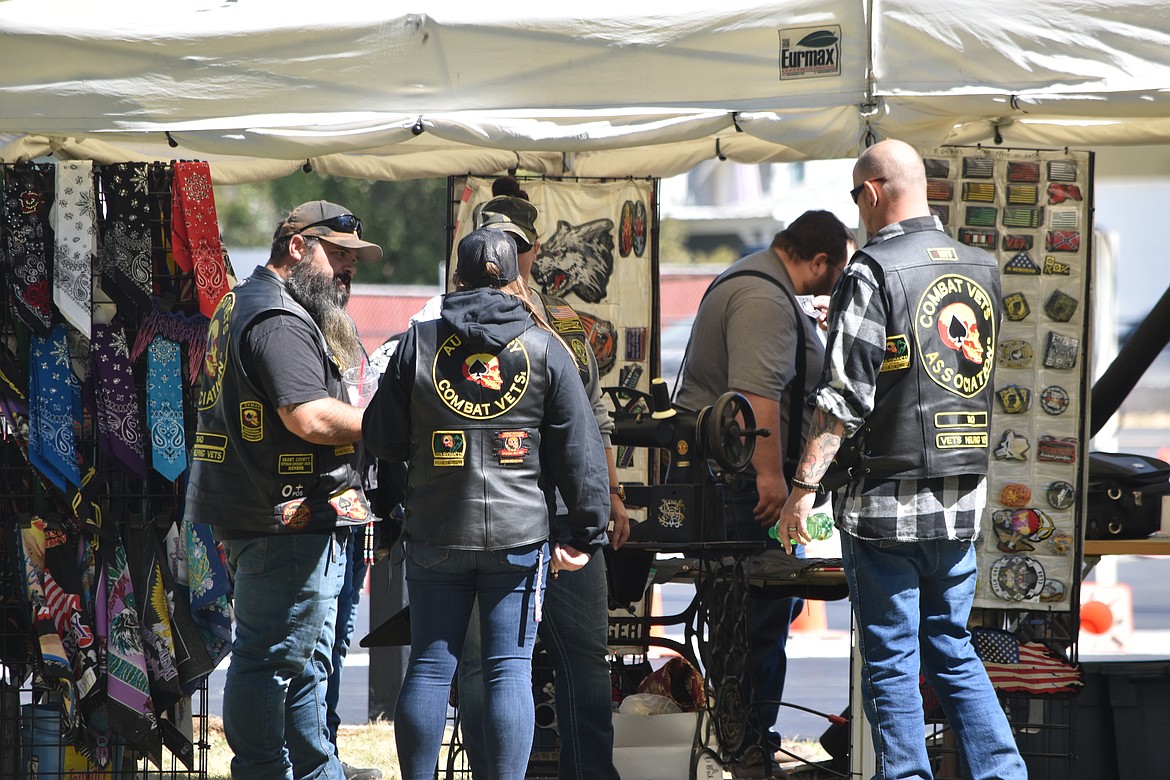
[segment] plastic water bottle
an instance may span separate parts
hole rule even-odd
[[[834,529],[833,519],[825,513],[819,512],[807,517],[805,523],[806,534],[813,540],[825,540],[832,536]],[[777,524],[768,529],[768,536],[773,539],[779,539],[779,532]],[[791,538],[790,543],[797,544],[797,540]]]

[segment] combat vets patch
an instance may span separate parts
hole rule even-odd
[[[437,467],[461,467],[465,465],[466,445],[466,437],[464,431],[433,431],[432,436],[432,445],[433,465]]]
[[[880,372],[903,370],[909,368],[910,363],[909,350],[909,340],[905,334],[899,334],[894,336],[887,337],[883,360],[880,368]]]
[[[960,228],[957,235],[957,239],[960,243],[985,249],[993,250],[996,240],[997,232],[993,230],[987,230],[972,228]]]
[[[1034,352],[1032,345],[1023,340],[1012,339],[1001,341],[997,355],[998,364],[1004,368],[1021,369],[1031,368],[1033,362]]]
[[[1041,274],[1041,268],[1031,257],[1027,252],[1020,252],[1011,258],[1005,265],[1003,270],[1005,274],[1014,275],[1030,275],[1037,276]]]
[[[502,465],[511,465],[522,464],[529,453],[529,448],[525,446],[525,442],[530,436],[529,432],[524,430],[495,431],[495,440],[493,444],[498,461]]]
[[[433,385],[443,404],[460,417],[476,420],[490,419],[505,413],[520,401],[528,386],[530,367],[529,355],[520,339],[514,339],[496,353],[474,351],[464,346],[458,334],[451,334],[438,348],[432,367]]]
[[[1059,290],[1055,290],[1049,297],[1045,304],[1045,311],[1051,319],[1061,322],[1067,322],[1071,320],[1078,308],[1078,300]]]
[[[1010,414],[1020,414],[1029,410],[1031,403],[1031,391],[1027,388],[1016,385],[1009,385],[996,391],[997,396],[1005,413]]]
[[[1071,265],[1067,263],[1058,260],[1050,255],[1046,255],[1044,260],[1043,273],[1050,275],[1062,275],[1067,276],[1071,274]]]
[[[957,262],[959,258],[956,251],[953,247],[944,247],[942,248],[929,248],[926,250],[929,258],[933,261],[937,262],[944,261]]]
[[[980,284],[962,275],[953,273],[940,276],[927,288],[918,302],[914,315],[914,338],[926,375],[942,389],[969,399],[982,391],[991,376],[997,324],[991,298]]]
[[[1015,322],[1020,322],[1027,318],[1030,313],[1030,307],[1025,296],[1022,292],[1016,292],[1004,297],[1003,300],[1004,316],[1009,320]]]
[[[1059,386],[1054,385],[1044,388],[1040,395],[1040,406],[1047,413],[1053,415],[1060,415],[1068,408],[1070,401],[1069,395],[1065,389]]]
[[[1056,437],[1048,435],[1042,435],[1039,439],[1037,460],[1048,462],[1071,464],[1076,462],[1077,440],[1073,437]]]
[[[995,457],[1000,460],[1021,461],[1026,461],[1026,454],[1030,448],[1030,441],[1017,431],[1008,428],[994,451]]]
[[[264,438],[263,419],[263,405],[256,401],[244,401],[239,404],[241,437],[248,442],[259,442]]]
[[[1079,350],[1079,339],[1050,331],[1048,337],[1044,360],[1044,367],[1060,369],[1074,368]]]

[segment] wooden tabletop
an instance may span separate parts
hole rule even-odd
[[[1083,555],[1170,555],[1170,538],[1164,537],[1143,539],[1111,540],[1084,540]]]

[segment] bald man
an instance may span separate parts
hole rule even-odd
[[[1025,780],[1027,773],[1007,721],[966,628],[976,584],[976,541],[985,504],[993,367],[1001,299],[998,267],[994,256],[952,240],[928,209],[924,165],[914,147],[889,139],[864,150],[854,166],[852,195],[870,240],[853,257],[832,297],[825,369],[813,395],[815,410],[810,434],[780,518],[781,538],[809,541],[803,526],[819,491],[843,483],[835,509],[861,655],[864,710],[872,728],[878,778],[932,778],[924,737],[919,674],[924,674],[942,702],[973,779]]]

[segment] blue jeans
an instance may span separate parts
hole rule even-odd
[[[356,613],[368,567],[364,558],[362,529],[356,529],[350,534],[347,546],[347,570],[338,599],[338,609],[336,621],[336,634],[332,654],[332,671],[328,677],[326,697],[326,720],[330,738],[336,753],[337,735],[340,719],[337,709],[340,696],[341,678],[344,664],[353,635],[356,619]]]
[[[484,717],[481,727],[485,740],[487,775],[497,780],[521,780],[525,775],[533,738],[534,705],[531,687],[532,657],[541,592],[548,568],[548,545],[544,543],[497,551],[460,550],[411,542],[406,545],[406,579],[409,592],[412,642],[408,666],[396,706],[395,731],[403,780],[429,780],[433,777],[444,732],[451,681],[462,652],[472,609],[478,599],[486,684]]]
[[[877,779],[931,778],[925,740],[919,679],[920,669],[938,695],[973,779],[1027,780],[1027,769],[1018,751],[1005,713],[973,648],[967,626],[976,584],[976,555],[972,542],[946,539],[917,542],[867,541],[842,533],[841,544],[862,661],[861,679],[864,710],[870,723],[876,755]]]
[[[330,672],[338,598],[346,570],[345,535],[315,533],[272,535],[223,541],[234,582],[235,633],[230,664],[226,677],[223,706],[225,735],[234,755],[231,766],[233,778],[252,780],[319,778],[343,780],[342,769],[329,739],[325,714],[326,682]]]
[[[613,763],[612,688],[608,657],[608,588],[604,556],[598,553],[581,570],[561,572],[558,578],[550,581],[546,590],[544,616],[538,627],[538,634],[552,662],[554,672],[556,717],[559,740],[558,773],[559,780],[620,780]],[[478,624],[473,620],[469,628],[459,670],[459,707],[464,723],[463,740],[473,771],[482,765],[484,753],[483,735],[466,724],[483,722],[483,685]]]
[[[752,589],[749,593],[748,613],[750,677],[746,688],[754,705],[748,719],[750,732],[761,732],[773,749],[781,746],[781,738],[775,729],[783,694],[787,668],[786,644],[791,622],[803,611],[804,599],[799,597],[777,598]],[[756,521],[753,511],[759,497],[753,482],[747,487],[747,480],[738,480],[728,505],[729,539],[765,542],[768,549],[783,549],[781,544],[767,535],[767,530]],[[803,558],[803,547],[797,546],[796,555]]]

